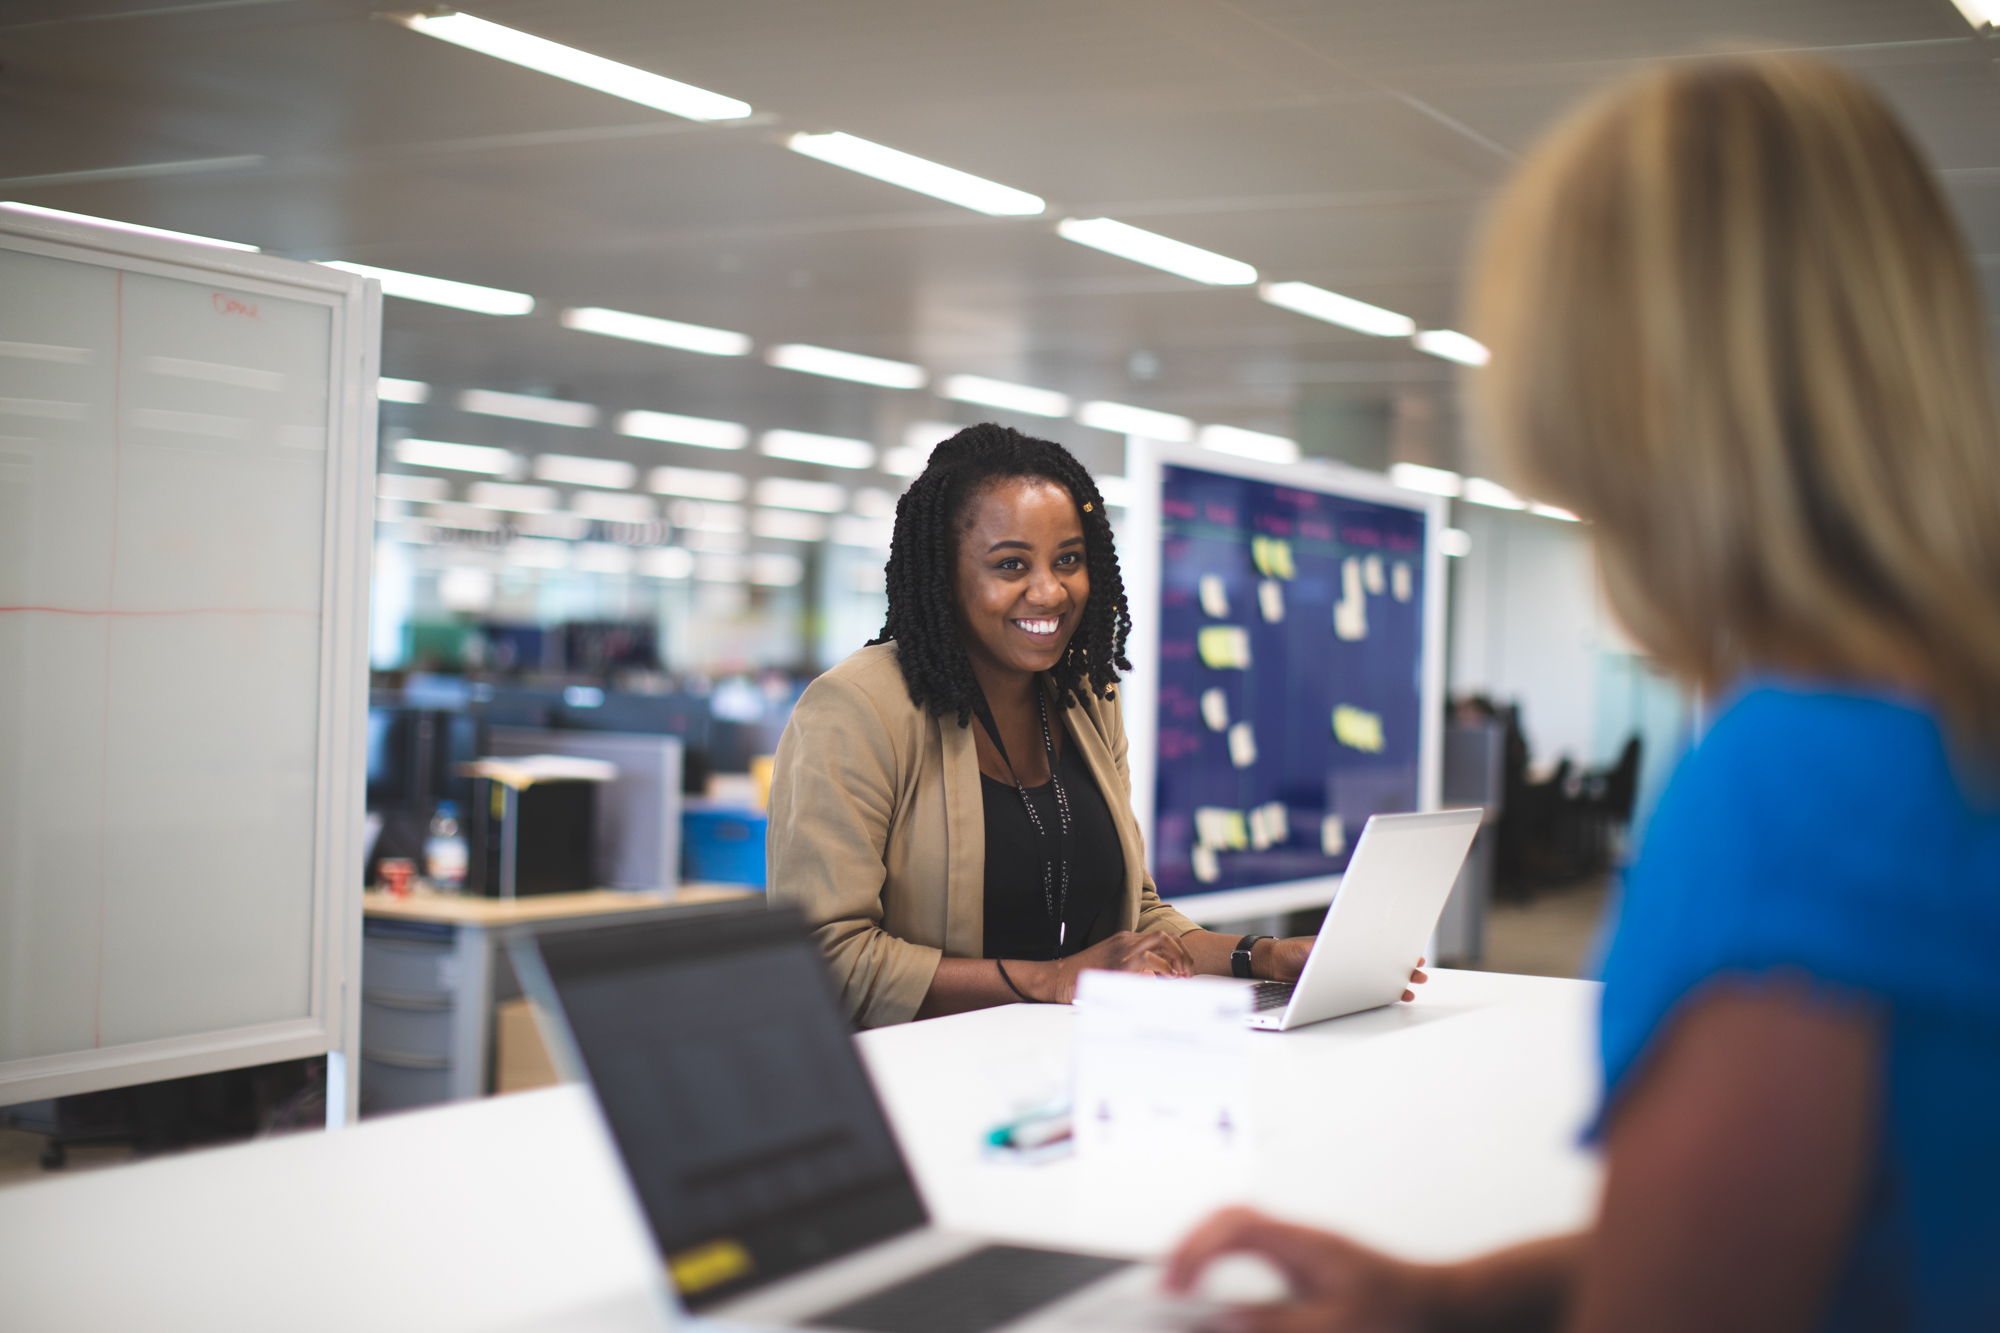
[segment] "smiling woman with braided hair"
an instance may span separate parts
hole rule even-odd
[[[1103,498],[1089,475],[1061,445],[983,423],[944,441],[898,505],[887,577],[889,612],[881,637],[814,681],[800,700],[778,748],[770,806],[770,897],[803,910],[838,981],[850,1016],[864,1028],[1011,1002],[1069,1002],[1080,970],[1098,968],[1176,976],[1233,973],[1232,953],[1246,945],[1251,976],[1294,979],[1312,942],[1210,933],[1162,902],[1144,868],[1143,844],[1130,806],[1125,735],[1115,687],[1131,620]]]

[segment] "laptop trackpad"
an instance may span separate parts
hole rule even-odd
[[[817,1314],[804,1321],[815,1327],[854,1330],[864,1333],[985,1333],[1022,1317],[1128,1265],[1127,1261],[1015,1246],[993,1245],[837,1308]]]

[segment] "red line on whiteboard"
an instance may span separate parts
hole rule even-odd
[[[63,615],[146,618],[215,615],[263,615],[295,617],[318,620],[320,613],[281,608],[251,608],[209,607],[155,610],[130,610],[122,609],[106,610],[30,605],[0,606],[0,613],[38,613]]]
[[[112,655],[111,648],[111,625],[107,618],[104,629],[103,678],[100,753],[100,796],[98,850],[98,890],[96,908],[96,949],[93,1012],[93,1045],[100,1048],[104,981],[106,899],[108,892],[108,802]],[[111,507],[112,529],[105,604],[115,604],[122,469],[123,270],[115,274],[115,320],[112,422],[113,450]]]

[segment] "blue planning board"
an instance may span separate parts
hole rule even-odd
[[[1418,809],[1425,586],[1425,511],[1167,463],[1162,465],[1156,784],[1154,820],[1155,878],[1163,897],[1283,883],[1340,873],[1368,815]]]

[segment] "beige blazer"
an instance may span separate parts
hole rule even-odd
[[[777,748],[769,811],[769,898],[801,909],[832,969],[851,1018],[864,1028],[904,1022],[914,1018],[942,957],[979,958],[983,953],[984,877],[984,806],[973,733],[912,704],[891,643],[862,649],[811,683],[799,701]],[[1143,843],[1132,811],[1122,715],[1115,697],[1065,710],[1071,734],[1104,795],[1117,829],[1126,869],[1121,929],[1189,932],[1197,925],[1161,901],[1144,866]]]

